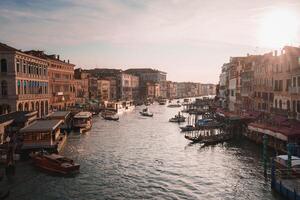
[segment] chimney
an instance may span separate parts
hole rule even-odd
[[[69,58],[67,62],[68,62],[68,65],[70,63]]]
[[[274,51],[274,55],[276,58],[277,54],[277,50]]]
[[[60,55],[57,55],[57,59],[60,60]]]

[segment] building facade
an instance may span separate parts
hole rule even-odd
[[[45,60],[40,58],[21,51],[7,45],[0,43],[0,84],[1,88],[0,109],[0,114],[4,114],[15,111],[38,111],[38,118],[48,114],[49,110],[50,101],[49,88],[48,72],[49,68],[49,63]]]
[[[47,55],[42,51],[30,50],[32,51],[27,51],[27,53],[38,57],[43,59],[47,61],[48,65],[48,74],[50,94],[51,95],[50,104],[50,110],[66,110],[67,108],[75,105],[75,97],[74,74],[74,69],[75,65],[70,63],[69,61],[61,60],[59,55]]]

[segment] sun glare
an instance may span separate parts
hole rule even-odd
[[[297,41],[297,36],[299,29],[299,20],[296,14],[288,10],[275,10],[269,13],[268,13],[262,18],[261,22],[260,35],[259,39],[260,41],[260,45],[273,48],[279,48],[285,45],[291,45]]]

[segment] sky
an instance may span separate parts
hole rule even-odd
[[[136,67],[147,67],[159,69],[168,73],[167,78],[173,81],[192,81],[206,83],[217,83],[222,64],[229,61],[230,56],[244,56],[248,53],[255,54],[266,52],[285,44],[296,46],[300,46],[300,0],[167,0],[0,0],[0,42],[5,43],[19,49],[26,50],[35,49],[44,50],[50,54],[59,54],[62,59],[68,59],[78,67],[85,68],[93,68],[98,67],[126,69]]]

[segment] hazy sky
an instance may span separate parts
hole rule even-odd
[[[131,67],[148,67],[161,69],[167,72],[169,80],[180,81],[217,82],[222,64],[228,61],[230,56],[240,56],[268,51],[272,45],[266,41],[273,37],[268,37],[270,31],[277,32],[281,30],[286,21],[266,16],[276,10],[284,10],[287,14],[292,13],[296,21],[290,20],[290,26],[299,27],[300,0],[175,0],[0,0],[0,41],[24,50],[33,49],[40,49],[50,53],[60,54],[62,59],[69,59],[79,67],[87,68],[102,67],[121,68],[125,69]],[[299,46],[300,32],[298,28],[293,31],[293,39],[287,40],[290,44]],[[287,37],[280,34],[281,39]]]

